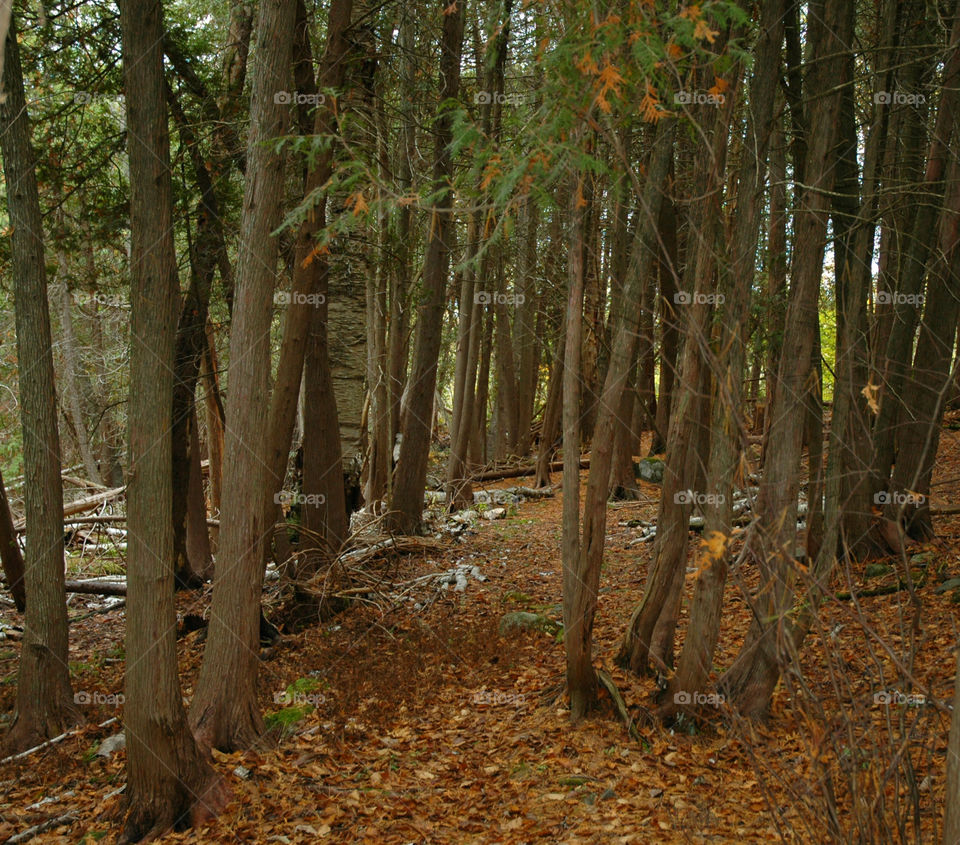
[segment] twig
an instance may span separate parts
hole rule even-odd
[[[15,761],[26,757],[42,749],[53,745],[60,742],[69,737],[77,734],[84,730],[84,725],[69,731],[67,731],[28,750],[7,757],[0,760],[0,765]],[[96,726],[102,728],[108,726],[113,723],[117,722],[117,717],[112,717]]]

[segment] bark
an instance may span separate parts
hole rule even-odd
[[[217,574],[214,584],[208,638],[191,711],[191,722],[203,743],[226,751],[248,746],[263,730],[256,692],[259,657],[260,599],[262,589],[264,544],[267,533],[263,497],[266,486],[270,351],[270,326],[278,249],[275,237],[283,188],[283,160],[270,149],[270,141],[285,133],[287,109],[275,100],[275,93],[288,85],[296,0],[265,0],[259,10],[251,102],[251,122],[247,150],[243,213],[241,222],[235,304],[230,341],[231,378],[226,410],[225,460]]]
[[[874,426],[875,442],[873,469],[878,482],[878,489],[882,489],[896,459],[898,422],[904,412],[903,391],[909,372],[919,310],[912,297],[921,296],[927,264],[937,233],[937,216],[942,204],[944,171],[950,158],[950,142],[960,98],[960,13],[954,19],[942,83],[942,94],[928,154],[925,173],[914,202],[916,213],[897,292],[902,298],[894,303],[892,324],[886,348],[886,366],[878,416]]]
[[[402,422],[400,453],[390,505],[389,527],[400,533],[414,533],[420,527],[433,414],[433,405],[449,262],[452,220],[452,188],[453,160],[450,146],[452,139],[452,119],[444,104],[458,96],[460,81],[460,62],[464,25],[464,13],[461,5],[450,6],[441,2],[443,14],[440,67],[441,79],[438,115],[435,124],[434,195],[438,197],[429,224],[422,285],[410,386]]]
[[[220,391],[217,360],[212,326],[208,319],[205,329],[206,342],[202,363],[202,379],[205,384],[204,397],[209,473],[210,509],[215,513],[219,513],[222,499],[222,477],[225,422],[225,413]]]
[[[539,345],[536,330],[536,318],[539,302],[536,282],[539,217],[539,203],[531,196],[525,203],[526,230],[524,243],[517,272],[518,276],[517,291],[523,298],[518,307],[515,325],[515,346],[519,350],[518,373],[518,408],[516,453],[525,457],[530,451],[532,443],[532,424],[537,388],[537,372],[539,364]]]
[[[938,449],[943,412],[955,375],[952,370],[953,348],[960,302],[960,166],[954,159],[950,166],[947,191],[942,215],[936,255],[929,276],[926,301],[911,375],[905,386],[904,407],[910,409],[900,425],[898,454],[893,476],[892,491],[902,494],[909,490],[918,500],[890,501],[886,510],[899,524],[901,512],[905,516],[907,533],[916,539],[929,541],[934,535],[929,506],[932,473]]]
[[[946,845],[960,841],[960,652],[958,652],[954,685],[953,706],[950,724],[947,752],[947,776],[945,802],[944,829],[942,842]]]
[[[780,66],[785,0],[772,0],[763,6],[750,89],[751,119],[744,145],[744,156],[739,169],[737,209],[727,241],[729,245],[719,290],[726,297],[722,307],[722,336],[714,372],[716,386],[712,414],[712,432],[706,488],[716,494],[716,506],[705,508],[704,543],[696,562],[697,577],[689,615],[690,623],[675,673],[668,685],[661,714],[668,718],[679,709],[681,697],[704,691],[709,681],[721,622],[723,596],[732,537],[734,478],[739,468],[748,433],[740,410],[743,406],[742,376],[747,350],[743,328],[749,309],[764,196],[763,188],[769,144],[774,122],[774,102]]]
[[[658,266],[659,288],[660,361],[659,366],[659,389],[656,405],[656,417],[650,451],[651,455],[662,454],[666,448],[666,435],[669,430],[674,387],[677,375],[679,344],[679,327],[674,299],[677,289],[679,267],[677,214],[672,197],[666,197],[662,206],[659,226],[661,242],[661,251]],[[671,182],[675,176],[671,165]]]
[[[550,486],[551,461],[556,452],[560,431],[563,402],[563,370],[565,358],[566,317],[561,323],[553,362],[550,372],[547,396],[541,429],[541,436],[536,463],[534,488]]]
[[[845,54],[852,35],[852,8],[840,0],[826,0],[813,9],[811,35],[814,64],[810,74],[810,136],[804,170],[806,186],[797,215],[792,295],[787,315],[783,352],[778,373],[778,387],[771,413],[771,442],[778,444],[777,450],[769,450],[759,494],[757,534],[752,538],[764,586],[755,600],[755,618],[739,656],[722,679],[722,687],[742,714],[752,717],[764,716],[779,677],[778,635],[791,602],[799,484],[798,472],[805,421],[803,405],[810,386],[815,319],[823,263],[826,229],[834,180],[842,86],[837,85],[846,68]]]
[[[640,314],[639,306],[644,282],[653,269],[656,257],[654,226],[657,221],[672,153],[674,123],[671,118],[659,122],[649,163],[642,202],[643,218],[637,229],[627,277],[624,282],[621,313],[612,315],[615,334],[609,364],[598,407],[582,527],[575,560],[564,560],[564,614],[568,685],[571,697],[571,716],[576,721],[592,708],[596,692],[596,680],[592,665],[592,635],[606,529],[606,509],[616,420],[627,416],[635,394],[624,389],[635,357]],[[565,464],[564,507],[572,493],[566,483],[567,465],[572,462],[565,430]],[[572,306],[568,312],[568,321],[574,314]]]
[[[64,280],[58,290],[64,360],[64,392],[68,407],[71,424],[76,437],[79,452],[89,480],[101,485],[101,476],[93,452],[92,440],[86,424],[82,399],[78,382],[80,369],[79,355],[71,308],[72,299],[66,280],[69,274],[68,263],[63,248],[57,248],[58,269]]]
[[[198,824],[215,815],[227,801],[227,789],[206,762],[190,731],[183,705],[177,667],[174,586],[172,443],[170,419],[174,388],[174,363],[178,282],[174,246],[173,201],[161,50],[162,6],[154,0],[124,0],[121,15],[131,189],[132,344],[129,413],[128,553],[125,706],[124,718],[127,738],[127,815],[121,842],[151,839],[185,823]]]
[[[702,346],[706,344],[711,306],[706,297],[715,283],[720,210],[727,141],[734,97],[730,92],[723,107],[704,106],[697,115],[704,130],[693,183],[705,196],[691,211],[684,285],[673,305],[686,337],[681,358],[678,381],[671,407],[666,452],[668,457],[661,498],[654,564],[649,575],[643,599],[633,613],[617,657],[618,663],[636,673],[646,672],[651,663],[662,669],[667,665],[686,563],[690,506],[686,491],[700,489],[695,480],[698,446],[698,432],[705,376]]]
[[[23,613],[26,606],[26,599],[24,577],[24,563],[22,554],[18,543],[11,512],[2,477],[0,475],[0,559],[7,587],[10,591],[18,611]]]
[[[577,580],[581,557],[581,543],[579,519],[580,505],[581,389],[581,375],[584,295],[584,233],[586,203],[583,194],[583,174],[576,174],[572,180],[569,217],[568,284],[563,379],[563,484],[562,523],[563,613],[566,662],[566,678],[570,699],[571,719],[577,722],[593,708],[597,693],[597,680],[589,647],[589,629],[584,627],[582,616],[575,615],[581,602],[577,599],[584,586]]]
[[[11,20],[4,53],[3,80],[6,97],[0,108],[0,149],[2,153],[11,237],[11,254],[22,427],[26,525],[24,634],[17,681],[16,707],[6,740],[7,753],[19,752],[55,735],[82,720],[73,702],[68,665],[68,636],[64,584],[61,465],[50,320],[41,215],[35,167],[15,22]]]
[[[305,429],[315,426],[312,439],[304,444],[304,492],[324,497],[322,503],[304,508],[304,524],[313,531],[327,532],[337,545],[347,536],[336,406],[333,402],[324,338],[329,267],[325,254],[317,254],[317,238],[326,222],[326,197],[321,195],[297,232],[292,288],[287,299],[277,373],[271,398],[268,449],[268,486],[264,504],[267,527],[280,520],[277,496],[284,483],[306,359],[311,359],[308,374],[319,372],[319,378],[307,378],[304,399]],[[337,0],[331,5],[327,26],[327,42],[320,69],[320,87],[339,91],[346,78],[350,45],[346,36],[353,10],[352,0]],[[313,167],[307,171],[304,184],[305,202],[329,180],[333,166],[332,145],[319,155]],[[327,99],[315,112],[313,130],[316,135],[329,135],[335,131],[335,103]],[[315,94],[318,88],[311,78],[298,81],[307,94]],[[334,467],[329,482],[315,467]]]

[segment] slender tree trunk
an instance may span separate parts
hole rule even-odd
[[[958,653],[955,669],[953,708],[951,718],[947,751],[947,781],[946,785],[943,845],[952,845],[960,841],[960,651]]]
[[[218,368],[212,326],[208,319],[205,330],[206,342],[202,364],[202,378],[205,385],[204,396],[209,472],[210,506],[214,513],[219,513],[222,499],[222,475],[225,423],[225,413],[219,387]]]
[[[677,215],[672,196],[667,196],[662,205],[659,226],[661,245],[660,259],[658,265],[659,287],[660,360],[659,369],[659,389],[656,405],[656,416],[650,454],[662,454],[666,448],[666,435],[669,429],[674,389],[678,367],[679,327],[674,297],[676,293],[679,269],[678,248]],[[672,164],[670,178],[674,178]]]
[[[170,418],[174,388],[174,364],[178,283],[174,245],[173,201],[161,50],[162,14],[159,0],[125,0],[121,5],[121,17],[131,184],[132,343],[129,412],[128,554],[125,707],[128,812],[121,842],[153,838],[186,821],[196,824],[218,813],[229,795],[199,750],[187,722],[177,669],[174,581],[172,445]]]
[[[58,269],[64,280],[58,291],[64,359],[64,389],[72,426],[76,436],[78,447],[87,477],[96,484],[102,484],[101,476],[94,456],[91,436],[87,428],[80,389],[78,382],[80,369],[79,355],[71,308],[72,299],[66,280],[69,274],[69,267],[63,248],[57,248]]]
[[[903,413],[903,389],[909,373],[923,285],[928,259],[936,238],[938,213],[942,204],[944,172],[950,155],[950,142],[957,110],[960,105],[960,9],[958,11],[950,38],[942,85],[942,94],[921,187],[921,195],[915,198],[916,215],[893,310],[894,317],[886,349],[886,365],[879,412],[875,425],[874,473],[882,489],[889,477],[896,458],[898,423]]]
[[[541,429],[541,438],[537,455],[534,488],[550,487],[550,465],[556,452],[560,430],[563,405],[563,373],[565,357],[565,343],[567,332],[566,315],[560,325],[553,363],[550,371],[547,396]]]
[[[27,112],[15,22],[11,20],[6,39],[2,79],[6,98],[0,106],[0,149],[2,153],[11,237],[11,274],[13,279],[25,479],[24,491],[26,524],[24,635],[18,674],[16,705],[5,746],[10,753],[21,751],[58,734],[81,719],[73,700],[68,667],[68,634],[64,584],[61,463],[42,223],[29,118]]]
[[[739,171],[737,209],[727,241],[730,245],[720,284],[723,334],[715,370],[716,394],[713,402],[711,447],[705,487],[715,495],[715,506],[705,508],[704,545],[698,556],[696,581],[689,617],[690,621],[676,671],[668,685],[661,714],[671,716],[685,697],[689,701],[708,684],[720,627],[722,604],[732,533],[734,479],[739,469],[747,432],[741,412],[743,405],[741,378],[747,353],[743,327],[749,308],[764,197],[763,188],[769,143],[774,123],[774,100],[778,82],[783,33],[784,0],[772,0],[763,6],[760,24],[760,39],[755,49],[754,70],[750,86],[751,122],[743,148],[745,152]]]
[[[591,451],[591,466],[576,559],[571,562],[564,560],[564,612],[568,683],[571,697],[571,716],[576,721],[591,709],[595,697],[596,681],[592,665],[592,634],[606,530],[606,510],[616,418],[627,416],[635,394],[624,389],[635,357],[640,314],[639,307],[644,281],[652,271],[657,255],[654,233],[672,153],[674,123],[672,119],[664,119],[658,124],[641,205],[643,217],[637,228],[627,277],[624,282],[621,313],[612,316],[615,333],[609,365],[598,405],[594,442]],[[564,448],[565,469],[564,506],[572,493],[566,482],[567,463],[571,461],[565,435]],[[574,316],[572,306],[568,312],[568,321]],[[568,379],[564,389],[571,387]]]
[[[583,174],[576,174],[572,180],[569,223],[568,276],[569,282],[565,324],[563,384],[563,504],[562,521],[563,613],[566,660],[566,676],[572,720],[578,721],[592,709],[596,700],[597,680],[593,666],[590,645],[590,629],[583,618],[585,607],[583,595],[584,586],[578,578],[581,564],[580,509],[581,379],[584,292],[584,267],[586,202],[583,195]]]
[[[248,746],[262,731],[263,725],[257,699],[261,591],[263,575],[263,548],[267,533],[263,500],[269,462],[267,450],[270,361],[270,325],[278,248],[275,236],[283,187],[283,160],[271,148],[269,142],[285,132],[287,110],[274,96],[288,84],[296,0],[264,0],[259,9],[256,58],[252,87],[251,112],[234,313],[231,327],[230,388],[227,400],[223,498],[217,572],[215,578],[207,643],[191,711],[191,721],[204,743],[226,751]]]
[[[441,3],[443,22],[440,66],[441,70],[440,107],[436,122],[434,178],[435,195],[439,195],[431,215],[425,259],[422,298],[419,308],[411,382],[402,423],[402,439],[388,522],[393,530],[403,533],[418,531],[421,521],[432,421],[432,414],[449,260],[452,221],[452,129],[451,118],[442,105],[458,96],[460,81],[460,62],[464,25],[463,6]]]
[[[672,305],[685,330],[686,339],[684,343],[677,386],[672,401],[667,442],[667,464],[662,490],[654,564],[649,575],[643,599],[634,612],[617,658],[619,664],[641,674],[654,662],[662,672],[667,664],[683,581],[688,543],[689,491],[700,492],[694,481],[697,463],[698,435],[699,419],[705,411],[700,405],[705,377],[702,344],[706,343],[711,307],[708,303],[709,286],[715,285],[719,224],[727,141],[734,97],[730,93],[723,107],[705,106],[718,114],[701,111],[697,116],[705,130],[693,183],[706,195],[691,212],[684,283],[686,290],[677,291]]]
[[[803,405],[810,386],[814,336],[813,329],[822,272],[826,230],[835,175],[835,161],[842,88],[837,86],[846,66],[844,55],[852,36],[852,9],[842,0],[825,0],[811,9],[811,37],[814,62],[810,75],[810,137],[804,170],[806,186],[797,215],[792,297],[788,309],[782,357],[778,374],[778,387],[771,413],[771,441],[779,447],[769,450],[759,494],[759,534],[753,538],[764,588],[756,599],[756,616],[740,655],[722,679],[722,688],[744,715],[755,717],[765,714],[779,676],[778,635],[792,596],[799,482],[798,474],[805,417]]]
[[[329,267],[325,251],[317,248],[317,238],[326,223],[326,199],[324,195],[302,223],[297,234],[292,288],[288,295],[277,372],[270,404],[268,452],[268,488],[265,500],[265,520],[268,527],[279,520],[278,496],[284,483],[306,360],[310,360],[304,393],[305,429],[313,428],[313,436],[304,442],[303,492],[315,496],[302,510],[304,524],[312,531],[327,535],[336,547],[347,537],[346,509],[343,504],[343,481],[337,408],[332,398],[331,378],[326,353],[325,328]],[[353,11],[353,0],[336,0],[331,5],[327,25],[327,41],[320,72],[320,85],[325,89],[340,90],[346,78],[350,45],[346,35]],[[333,147],[326,148],[305,175],[304,196],[305,200],[329,180],[333,166]],[[335,105],[331,98],[317,108],[312,129],[316,135],[329,135],[335,131]],[[308,96],[318,91],[311,74],[297,82]],[[309,52],[308,43],[300,48]]]
[[[14,600],[16,609],[23,614],[26,606],[26,597],[24,579],[24,560],[18,543],[11,512],[3,481],[0,474],[0,560],[7,586]]]

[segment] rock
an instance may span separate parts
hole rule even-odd
[[[556,634],[560,629],[559,623],[541,614],[522,611],[505,613],[501,618],[498,628],[501,635],[505,636],[516,631],[536,631],[552,634]]]
[[[487,511],[483,514],[486,519],[491,520],[496,520],[505,518],[506,514],[506,509],[502,508],[494,508]]]
[[[865,571],[865,578],[881,577],[894,571],[894,567],[884,564],[877,563],[873,564],[867,564]]]
[[[114,752],[121,750],[125,748],[125,733],[121,732],[103,740],[100,744],[95,755],[107,758],[111,756]]]
[[[935,590],[935,594],[941,594],[952,589],[960,588],[960,578],[952,578],[939,585]]]
[[[662,460],[653,458],[643,458],[636,466],[635,476],[649,483],[662,484],[664,475],[665,464]]]
[[[478,517],[478,512],[474,510],[467,510],[454,514],[451,518],[453,521],[464,524],[475,521]]]

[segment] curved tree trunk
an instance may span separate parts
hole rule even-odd
[[[283,188],[283,160],[268,143],[285,132],[287,108],[275,100],[275,93],[289,84],[296,0],[264,0],[259,9],[251,104],[251,122],[247,151],[245,190],[230,350],[230,385],[226,409],[227,426],[220,539],[207,644],[191,710],[191,722],[204,743],[226,751],[249,746],[264,729],[257,698],[261,594],[266,526],[264,500],[266,484],[270,362],[270,327],[278,250],[275,236]]]
[[[0,108],[0,139],[11,231],[12,275],[14,287],[17,354],[19,369],[25,484],[24,489],[26,526],[24,638],[18,674],[16,708],[6,740],[7,751],[16,753],[62,732],[81,718],[73,700],[68,669],[68,634],[64,584],[61,463],[51,335],[41,214],[15,22],[11,21],[7,35],[2,78],[6,97]]]

